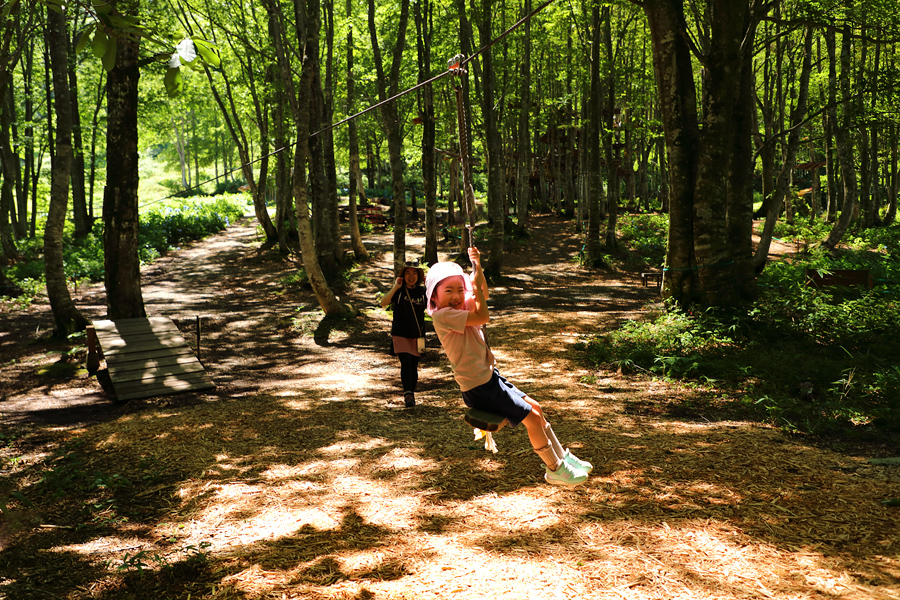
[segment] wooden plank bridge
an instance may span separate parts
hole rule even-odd
[[[210,377],[172,320],[166,316],[141,318],[95,321],[88,334],[88,370],[97,371],[101,360],[105,358],[109,375],[118,401],[124,401],[170,394],[192,390],[207,390],[215,387]]]

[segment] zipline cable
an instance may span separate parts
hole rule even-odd
[[[309,135],[304,141],[308,140],[357,118],[423,87],[431,84],[450,74],[459,76],[466,72],[457,73],[452,70],[448,70],[380,102],[370,106],[365,109],[338,122],[330,125]],[[458,66],[460,70],[472,60],[492,47],[525,22],[531,19],[556,0],[547,0],[543,4],[515,23],[496,38],[492,40],[468,57],[458,56],[460,61]],[[244,168],[295,146],[299,141],[282,147],[229,171],[225,172],[221,175],[201,182],[191,187],[153,202],[144,205],[147,206],[173,198],[182,193],[198,189],[204,184],[214,182],[227,175],[240,171]],[[474,195],[472,201],[474,206]]]

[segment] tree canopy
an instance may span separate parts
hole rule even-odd
[[[803,218],[834,224],[820,243],[834,249],[850,226],[877,227],[895,222],[898,184],[898,16],[892,1],[829,3],[801,0],[590,2],[420,2],[413,4],[350,0],[335,10],[333,0],[146,3],[45,0],[42,11],[22,11],[19,1],[5,2],[2,16],[3,178],[0,226],[4,262],[15,260],[18,244],[38,232],[49,183],[48,157],[55,170],[58,92],[51,91],[47,39],[51,13],[64,17],[73,123],[72,211],[77,236],[88,234],[119,150],[103,143],[114,110],[109,78],[128,46],[136,49],[136,152],[178,170],[165,191],[170,194],[247,184],[264,236],[288,253],[293,240],[311,238],[301,260],[307,272],[336,270],[342,258],[339,199],[351,187],[389,200],[395,234],[395,267],[406,261],[405,234],[419,198],[424,198],[428,242],[460,223],[459,133],[452,79],[440,76],[448,59],[460,53],[470,58],[463,81],[465,126],[476,193],[488,271],[500,275],[506,236],[527,234],[528,213],[552,211],[570,216],[585,236],[585,264],[597,266],[618,238],[616,216],[622,210],[661,211],[669,216],[668,248],[662,265],[664,294],[678,304],[735,305],[755,297],[755,274],[765,267],[765,252],[753,250],[754,219],[764,219],[760,248],[767,247],[775,221]],[[325,278],[314,277],[324,310],[335,311]],[[438,79],[392,101],[385,101],[432,78]],[[105,212],[106,236],[118,209]],[[352,125],[331,126],[363,110]],[[435,219],[438,204],[448,212]]]

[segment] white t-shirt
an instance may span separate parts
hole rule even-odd
[[[474,297],[467,297],[465,306],[466,310],[447,308],[438,309],[432,313],[432,320],[436,332],[453,369],[455,378],[462,391],[467,391],[488,382],[492,376],[495,359],[486,342],[480,326],[465,326],[470,311],[475,309]]]

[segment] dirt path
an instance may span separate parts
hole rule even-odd
[[[354,320],[322,319],[309,292],[285,290],[282,280],[294,272],[292,265],[258,253],[254,225],[246,223],[158,262],[143,273],[147,313],[169,315],[189,334],[198,314],[203,321],[202,357],[218,388],[212,394],[187,394],[113,406],[92,377],[52,378],[34,373],[54,360],[32,332],[50,326],[40,306],[18,319],[1,318],[14,332],[0,336],[3,394],[0,408],[7,423],[65,425],[58,436],[76,436],[97,454],[93,467],[127,470],[151,460],[164,478],[151,496],[157,506],[142,521],[83,538],[59,530],[31,543],[46,550],[64,544],[67,553],[53,569],[74,591],[67,598],[116,598],[115,574],[101,565],[121,561],[126,548],[166,553],[203,545],[211,552],[214,591],[207,580],[179,582],[179,598],[448,598],[900,598],[900,532],[896,515],[877,501],[897,493],[897,470],[866,464],[865,458],[812,447],[769,427],[727,420],[706,411],[699,391],[652,380],[630,379],[581,367],[572,348],[579,335],[635,317],[656,295],[632,276],[587,272],[571,260],[579,248],[565,221],[541,217],[528,244],[510,250],[506,278],[492,287],[490,337],[503,373],[542,403],[562,441],[597,467],[587,484],[573,490],[548,487],[522,428],[497,434],[498,455],[484,450],[461,419],[461,403],[445,359],[433,348],[420,370],[419,405],[410,411],[398,407],[399,369],[386,350],[389,316],[376,308],[376,292],[390,286],[389,236],[372,236],[373,259],[342,297],[364,311]],[[93,317],[103,315],[102,287],[83,290],[82,303]]]

